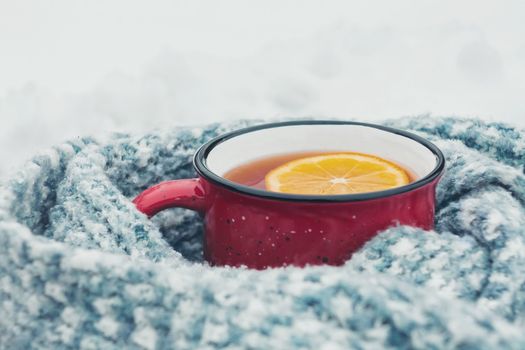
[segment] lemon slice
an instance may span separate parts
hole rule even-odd
[[[378,157],[359,153],[337,153],[335,154],[326,154],[297,159],[284,164],[270,171],[265,178],[266,189],[270,191],[294,194],[325,195],[331,195],[350,194],[379,191],[409,184],[410,179],[406,171],[397,165],[391,162]]]

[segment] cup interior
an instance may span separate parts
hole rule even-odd
[[[397,133],[391,130],[371,125],[361,124],[313,124],[279,125],[255,130],[232,136],[215,145],[208,153],[205,161],[208,169],[216,175],[220,177],[233,168],[261,158],[288,153],[308,151],[337,151],[365,153],[378,156],[384,159],[392,161],[408,170],[416,181],[430,174],[436,167],[438,163],[438,158],[435,152],[414,135],[406,133]]]

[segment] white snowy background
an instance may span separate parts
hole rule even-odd
[[[321,117],[353,118],[367,121],[425,113],[436,115],[473,116],[525,126],[525,0],[489,1],[347,1],[268,0],[262,1],[150,1],[0,0],[0,177],[19,165],[38,150],[76,136],[121,131],[141,132],[167,126],[197,124],[238,118]]]

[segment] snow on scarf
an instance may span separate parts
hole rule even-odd
[[[70,141],[33,157],[10,181],[0,187],[0,349],[72,348],[93,349],[341,349],[416,348],[500,349],[525,347],[525,132],[507,125],[470,120],[422,116],[389,121],[385,124],[416,132],[434,141],[446,154],[447,170],[438,188],[438,205],[435,231],[427,232],[412,227],[394,227],[380,234],[351,258],[344,266],[291,267],[261,271],[206,266],[201,257],[202,221],[195,213],[180,209],[168,210],[149,220],[135,209],[130,200],[142,190],[159,181],[194,176],[190,160],[197,147],[217,134],[249,124],[245,122],[199,128],[177,128],[137,136],[117,134],[109,139],[84,138]]]

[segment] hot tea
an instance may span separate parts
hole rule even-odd
[[[392,162],[373,155],[351,152],[314,152],[299,152],[269,156],[246,163],[232,169],[225,174],[224,178],[243,185],[269,191],[299,194],[323,194],[328,195],[373,192],[405,185],[415,180],[410,171]]]

